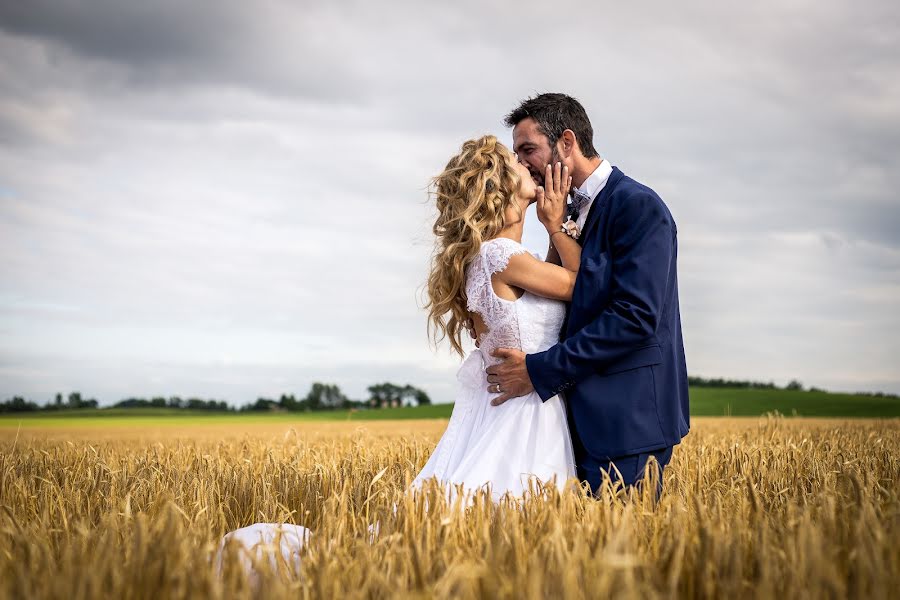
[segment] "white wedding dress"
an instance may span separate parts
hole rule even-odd
[[[543,403],[535,391],[494,408],[489,402],[499,394],[489,393],[485,369],[499,360],[490,355],[496,348],[517,348],[527,353],[543,351],[556,344],[565,315],[565,303],[525,292],[517,301],[511,301],[498,297],[492,287],[491,276],[506,269],[510,256],[528,251],[521,244],[506,238],[496,238],[483,243],[479,254],[467,270],[466,294],[468,309],[480,315],[488,331],[480,339],[480,349],[470,353],[458,371],[459,390],[448,426],[431,457],[413,482],[413,487],[432,477],[452,485],[462,484],[467,493],[489,486],[495,500],[507,492],[519,496],[528,488],[530,479],[548,482],[554,479],[560,488],[575,474],[571,440],[561,399],[556,396]]]
[[[490,403],[498,394],[489,393],[485,369],[497,361],[490,353],[497,348],[517,348],[527,353],[544,351],[556,343],[565,314],[565,303],[526,292],[516,301],[502,299],[493,291],[491,276],[506,269],[510,257],[528,251],[519,243],[506,238],[497,238],[483,242],[479,254],[467,269],[466,293],[468,309],[479,314],[488,330],[480,339],[480,349],[472,351],[463,362],[457,374],[459,389],[447,428],[425,466],[413,481],[412,488],[417,488],[426,480],[435,478],[446,485],[451,496],[460,484],[467,494],[488,488],[495,501],[505,494],[520,496],[528,489],[531,481],[552,482],[561,489],[575,473],[572,445],[564,407],[558,395],[543,403],[536,392],[510,400],[495,408]],[[258,523],[227,534],[220,545],[220,557],[225,540],[233,538],[249,550],[274,549],[275,540],[288,564],[298,564],[300,549],[311,533],[305,528],[287,524]]]

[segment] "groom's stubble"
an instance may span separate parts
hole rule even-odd
[[[545,184],[544,170],[537,171],[530,164],[526,166],[537,184],[543,187]],[[550,144],[550,160],[549,164],[553,165],[558,162],[563,162],[559,154],[555,143]]]

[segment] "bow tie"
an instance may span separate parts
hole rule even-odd
[[[591,202],[592,198],[579,189],[575,189],[572,193],[571,202],[569,206],[569,215],[572,220],[577,220],[582,211]]]

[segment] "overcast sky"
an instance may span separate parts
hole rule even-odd
[[[421,386],[437,401],[452,401],[458,358],[428,345],[421,295],[432,245],[430,228],[434,215],[425,187],[465,139],[489,132],[510,140],[502,117],[522,99],[541,91],[565,91],[582,101],[592,120],[600,155],[661,194],[678,223],[680,289],[688,368],[695,375],[803,383],[835,390],[900,390],[900,3],[884,1],[640,2],[373,2],[0,0],[0,399],[20,394],[39,402],[76,390],[107,405],[127,396],[200,396],[239,404],[284,393],[304,395],[313,381],[336,382],[352,397],[364,399],[369,384],[389,380]],[[546,236],[533,218],[524,241],[536,251],[546,249]]]

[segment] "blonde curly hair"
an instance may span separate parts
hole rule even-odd
[[[514,201],[522,179],[512,165],[513,158],[510,150],[491,135],[464,142],[459,154],[450,159],[443,172],[432,180],[438,213],[433,229],[436,241],[427,287],[428,332],[435,345],[447,337],[453,350],[463,356],[461,333],[469,316],[465,288],[467,267],[478,254],[483,241],[494,238],[508,225],[505,218],[506,209],[511,205],[520,208]]]

